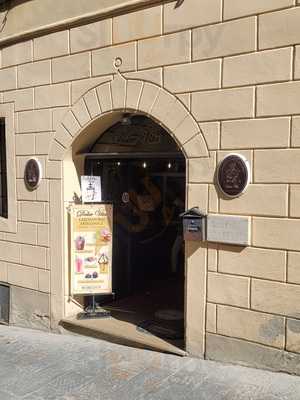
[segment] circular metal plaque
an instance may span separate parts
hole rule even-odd
[[[40,162],[36,159],[33,158],[28,160],[25,166],[24,178],[25,182],[26,185],[29,190],[34,190],[39,186],[42,176],[42,170]]]
[[[223,194],[229,197],[237,197],[243,193],[246,189],[249,183],[250,177],[250,173],[249,164],[247,160],[242,156],[238,154],[230,154],[224,158],[219,165],[217,173],[217,177],[218,185]]]

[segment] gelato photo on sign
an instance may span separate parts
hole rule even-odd
[[[102,201],[101,184],[101,180],[100,176],[81,176],[81,180],[82,202],[85,203],[97,203]]]

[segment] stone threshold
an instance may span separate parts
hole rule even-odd
[[[78,320],[75,316],[74,318],[64,319],[59,324],[65,329],[74,333],[99,339],[118,344],[144,349],[183,356],[188,355],[185,351],[158,337],[151,334],[138,331],[136,324],[111,317],[100,319],[92,319]]]

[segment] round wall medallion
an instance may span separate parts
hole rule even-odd
[[[27,161],[25,167],[24,177],[25,183],[28,189],[30,190],[34,190],[39,186],[42,176],[42,168],[40,163],[37,159],[33,158]]]
[[[243,193],[246,189],[249,183],[250,179],[250,171],[249,164],[245,157],[241,155],[232,153],[225,157],[220,163],[218,167],[217,175],[217,179],[218,185],[222,193],[229,197],[237,197]]]

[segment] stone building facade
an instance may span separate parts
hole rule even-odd
[[[78,175],[83,172],[81,163],[73,155],[96,138],[125,112],[139,112],[152,118],[163,126],[177,142],[187,159],[187,208],[197,206],[208,214],[250,216],[251,243],[245,247],[208,242],[186,242],[185,322],[186,348],[189,355],[296,373],[300,372],[300,116],[300,0],[186,0],[177,9],[175,1],[136,1],[85,2],[77,0],[53,10],[53,2],[33,0],[15,6],[6,14],[1,33],[0,115],[6,122],[8,217],[0,219],[0,281],[11,286],[10,324],[56,329],[60,320],[76,310],[69,297],[67,207],[80,190]],[[218,164],[228,153],[240,153],[250,162],[251,180],[246,192],[234,200],[223,197],[217,187],[215,177]],[[36,191],[28,191],[23,180],[25,163],[33,156],[41,162],[43,171],[42,182]]]

